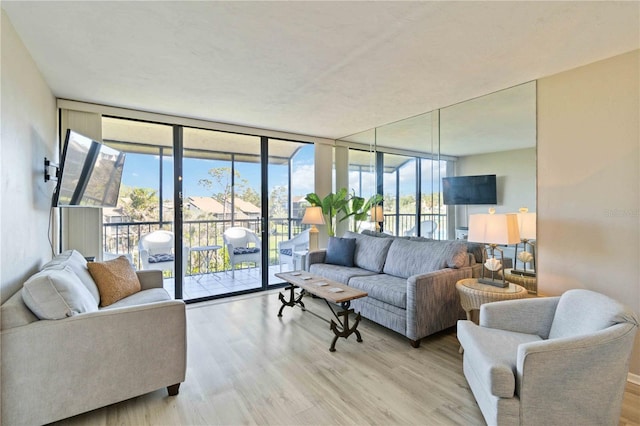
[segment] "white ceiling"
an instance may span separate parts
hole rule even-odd
[[[640,44],[640,2],[182,2],[117,1],[113,2],[2,1],[2,6],[57,97],[335,139],[509,87],[639,48]]]

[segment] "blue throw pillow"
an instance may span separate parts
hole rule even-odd
[[[353,267],[354,265],[354,256],[356,244],[356,238],[346,238],[330,237],[329,240],[326,254],[325,263]]]

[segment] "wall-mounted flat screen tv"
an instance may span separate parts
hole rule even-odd
[[[443,203],[446,205],[475,205],[486,204],[493,205],[497,204],[497,198],[496,175],[480,175],[476,176],[467,176],[443,177]]]
[[[57,185],[52,202],[54,207],[113,207],[117,205],[118,197],[124,166],[125,154],[71,130],[67,130],[59,168]]]

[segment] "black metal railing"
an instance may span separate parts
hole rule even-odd
[[[260,236],[260,218],[232,220],[189,220],[183,222],[183,242],[186,247],[207,246],[219,245],[223,248],[217,251],[207,267],[208,271],[223,271],[229,268],[228,257],[223,239],[224,232],[231,227],[246,227]],[[108,253],[116,254],[129,254],[136,265],[140,268],[139,249],[139,243],[141,236],[160,229],[174,232],[174,222],[124,222],[120,223],[103,223],[103,250]],[[301,232],[305,227],[300,223],[302,219],[273,218],[269,219],[269,230],[267,234],[269,238],[269,265],[278,265],[278,244],[282,241],[286,241]],[[204,268],[199,257],[190,258],[187,261],[187,273],[200,273],[200,267]]]
[[[417,236],[416,215],[414,214],[391,214],[385,213],[383,227],[384,231],[401,236]],[[437,239],[446,239],[447,221],[446,214],[431,213],[433,214],[422,214],[420,217],[420,222],[432,221],[436,223],[437,225],[432,235],[432,238]],[[426,236],[426,230],[421,229],[421,234]],[[396,234],[396,224],[398,225]]]

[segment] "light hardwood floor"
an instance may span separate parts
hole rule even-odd
[[[354,335],[347,340],[339,339],[334,353],[328,352],[332,336],[327,323],[299,309],[285,308],[282,320],[276,316],[281,303],[277,299],[277,291],[188,306],[188,374],[177,397],[168,397],[164,389],[62,421],[60,425],[229,425],[252,424],[304,425],[362,424],[403,425],[483,425],[484,421],[462,373],[462,357],[458,352],[459,345],[453,328],[425,339],[419,349],[411,348],[408,341],[398,334],[365,320],[359,326],[364,343],[357,343]],[[640,386],[628,385],[620,425],[640,425]],[[305,304],[315,312],[327,314],[329,309],[318,300],[305,298]]]

